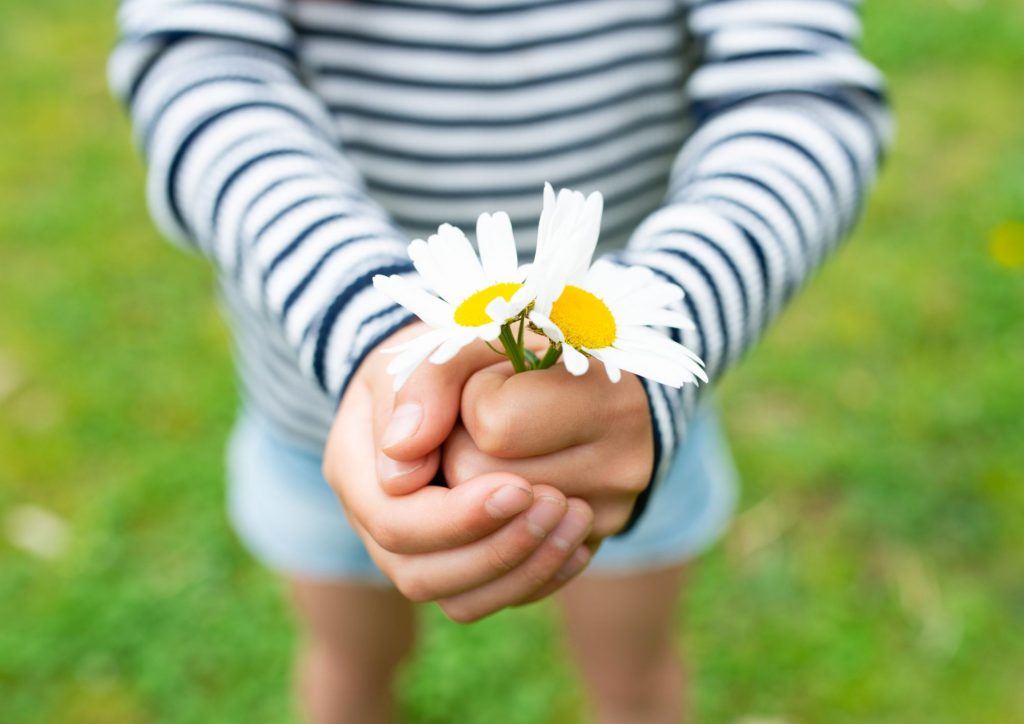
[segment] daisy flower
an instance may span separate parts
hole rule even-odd
[[[669,308],[683,299],[683,289],[659,279],[651,270],[643,267],[626,267],[602,260],[591,266],[601,220],[602,200],[599,192],[588,196],[563,188],[556,197],[549,183],[545,187],[535,260],[524,285],[509,303],[492,304],[491,311],[508,313],[525,299],[533,299],[527,316],[531,324],[545,334],[563,353],[565,367],[576,376],[588,371],[590,357],[602,362],[610,380],[618,382],[622,369],[672,387],[707,379],[701,360],[691,350],[649,327],[694,328],[688,317]],[[557,358],[557,353],[546,355],[542,368]]]
[[[520,269],[510,220],[507,214],[501,212],[494,214],[481,214],[477,222],[477,241],[479,257],[463,231],[446,223],[425,241],[418,239],[409,244],[409,254],[422,281],[430,292],[415,280],[395,275],[374,277],[374,285],[397,303],[413,312],[433,329],[418,337],[386,350],[397,355],[386,368],[394,377],[394,388],[399,389],[416,367],[429,357],[431,363],[442,364],[450,360],[466,345],[476,339],[490,342],[501,336],[503,319],[492,317],[488,312],[489,304],[496,299],[508,301],[522,288],[523,273]]]

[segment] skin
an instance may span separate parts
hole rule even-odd
[[[393,392],[385,354],[372,353],[357,372],[343,398],[325,449],[324,474],[342,501],[351,522],[379,567],[411,601],[438,601],[448,617],[464,623],[551,594],[583,570],[602,539],[622,529],[651,474],[653,441],[645,394],[636,376],[625,374],[618,385],[610,382],[596,363],[583,377],[573,377],[562,366],[516,375],[483,344],[471,344],[447,365],[421,364],[397,394]],[[426,327],[417,322],[402,329],[381,345],[382,349],[423,333]],[[441,464],[444,445],[444,472],[451,488],[428,486]],[[494,505],[495,494],[504,488],[505,508]]]
[[[592,534],[593,511],[589,504],[550,485],[534,484],[514,473],[493,470],[466,479],[451,489],[427,485],[439,468],[442,444],[452,431],[459,413],[463,387],[474,372],[492,365],[495,355],[483,345],[472,345],[447,365],[423,365],[412,375],[396,399],[386,367],[389,356],[372,353],[357,372],[343,398],[325,449],[324,474],[341,500],[353,526],[377,564],[404,596],[415,602],[437,601],[448,616],[458,622],[474,621],[493,612],[551,594],[584,569],[592,553],[585,543]],[[382,349],[423,332],[422,325],[414,324],[399,331],[382,345]],[[505,507],[495,505],[494,495],[504,488]]]
[[[610,382],[600,363],[594,362],[586,374],[577,378],[561,366],[515,375],[509,364],[500,363],[476,372],[467,382],[462,397],[460,420],[444,445],[443,466],[448,483],[457,487],[483,474],[500,471],[516,474],[536,484],[551,485],[567,495],[583,498],[594,511],[594,522],[587,544],[595,551],[603,539],[620,531],[627,523],[639,494],[649,485],[653,461],[653,437],[646,396],[638,377],[626,373],[618,384]]]
[[[388,721],[391,715],[391,687],[395,671],[413,643],[413,601],[437,601],[451,620],[468,623],[507,607],[528,603],[556,593],[565,615],[567,639],[592,696],[596,721],[682,721],[682,666],[671,644],[674,606],[679,595],[682,566],[610,577],[596,576],[575,580],[604,538],[622,529],[651,474],[653,440],[645,393],[636,377],[625,373],[618,384],[611,383],[597,362],[584,377],[573,377],[562,366],[518,375],[483,344],[472,344],[446,365],[423,364],[396,395],[385,369],[390,357],[377,351],[364,362],[344,395],[325,451],[324,472],[371,555],[398,590],[349,583],[291,580],[290,587],[306,631],[299,659],[298,682],[308,718],[315,722]],[[425,331],[418,323],[402,329],[381,345],[382,350]],[[511,486],[509,505],[500,511],[488,505],[489,496]],[[441,466],[451,489],[427,486]],[[542,353],[546,343],[535,337],[527,343]]]
[[[452,399],[435,401],[444,414],[437,427],[444,430],[442,465],[447,484],[455,489],[488,473],[512,473],[536,485],[552,486],[566,495],[584,499],[594,512],[594,524],[585,544],[595,552],[603,539],[625,527],[639,495],[649,485],[653,463],[653,434],[645,392],[637,376],[624,372],[619,383],[610,382],[601,364],[594,360],[585,376],[575,377],[561,365],[516,375],[510,365],[481,345],[473,344],[463,364],[473,372],[465,377],[456,413],[451,409]],[[420,436],[384,447],[381,452],[386,465],[417,465],[433,461],[432,440]],[[389,480],[382,476],[381,488],[393,496],[415,491],[420,479],[400,476]],[[422,401],[423,392],[408,382],[395,396],[394,408]],[[531,334],[526,343],[540,355],[547,348],[547,340]]]
[[[611,724],[622,722],[680,724],[685,720],[685,673],[674,644],[674,625],[684,568],[680,565],[620,575],[592,574],[574,579],[556,594],[563,614],[567,646],[578,665],[593,708],[589,721]],[[305,720],[319,724],[386,724],[394,719],[394,699],[392,689],[396,672],[413,645],[415,630],[414,605],[394,588],[337,581],[291,579],[289,584],[304,633],[297,660],[297,686]]]

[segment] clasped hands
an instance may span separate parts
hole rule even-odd
[[[417,602],[437,601],[449,619],[469,623],[509,606],[525,604],[550,595],[584,569],[603,539],[625,527],[637,498],[650,480],[653,458],[653,439],[646,395],[639,380],[629,373],[613,385],[598,364],[582,377],[571,376],[563,366],[517,374],[482,343],[467,346],[454,360],[443,365],[422,364],[397,394],[385,369],[390,357],[378,351],[423,333],[425,327],[417,322],[396,332],[363,362],[343,396],[324,453],[324,473],[376,564],[406,597]],[[449,487],[428,485],[440,469]]]

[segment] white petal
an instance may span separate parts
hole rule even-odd
[[[545,183],[543,194],[543,205],[539,222],[535,254],[535,258],[540,258],[548,246],[551,239],[551,233],[556,211],[556,197],[551,183]]]
[[[509,300],[499,296],[489,302],[484,312],[493,320],[503,322],[517,317],[533,299],[532,290],[524,285],[518,289]]]
[[[488,285],[478,258],[469,240],[461,230],[449,224],[443,224],[438,228],[438,233],[429,237],[428,244],[435,260],[445,275],[451,279],[458,279],[460,284],[474,292],[483,289]]]
[[[603,260],[598,260],[592,267],[585,281],[586,287],[611,303],[623,298],[630,294],[661,283],[654,273],[646,267],[625,267]]]
[[[485,309],[485,314],[492,320],[503,322],[517,316],[523,307],[517,307],[507,300],[499,296],[489,302]]]
[[[479,216],[477,222],[477,242],[480,252],[480,258],[484,274],[489,282],[498,282],[517,281],[522,277],[517,277],[518,265],[518,257],[511,222],[507,213],[499,212],[493,215],[484,213]]]
[[[655,359],[667,360],[673,368],[688,381],[694,381],[698,379],[708,383],[708,378],[702,363],[691,350],[670,340],[666,340],[663,346],[653,349],[635,345],[635,343],[625,341],[617,342],[616,347],[621,351]]]
[[[460,277],[451,274],[449,270],[442,268],[435,258],[428,244],[420,238],[409,244],[408,253],[415,267],[427,285],[442,297],[446,301],[452,304],[458,304],[475,291],[463,283]]]
[[[617,384],[621,379],[621,371],[607,356],[603,354],[604,350],[594,350],[586,349],[593,357],[601,361],[604,367],[610,381]]]
[[[565,341],[564,336],[559,327],[547,316],[533,309],[529,315],[529,321],[537,327],[541,329],[550,340],[557,343],[561,343]]]
[[[612,310],[618,325],[641,325],[659,327],[666,327],[687,330],[695,329],[695,325],[691,319],[684,314],[666,309],[648,309],[640,308],[627,310],[619,309]]]
[[[646,327],[624,326],[617,331],[615,346],[623,349],[627,345],[634,349],[642,349],[661,356],[673,358],[681,354],[690,360],[698,370],[703,366],[703,362],[698,355],[687,347],[672,340],[661,333]]]
[[[418,366],[441,344],[451,335],[451,330],[442,329],[440,330],[432,330],[409,341],[381,351],[389,353],[398,352],[397,356],[388,364],[386,371],[395,376],[393,383],[393,389],[398,390]]]
[[[581,281],[590,267],[600,232],[600,228],[603,209],[603,198],[600,192],[594,192],[587,197],[586,201],[579,214],[574,242],[578,247],[578,261],[570,279]]]
[[[620,368],[659,383],[677,388],[686,383],[694,380],[693,376],[681,365],[659,356],[640,351],[623,350],[612,348],[605,348],[600,351],[602,361],[613,364]]]
[[[474,328],[476,338],[489,342],[499,338],[501,326],[499,323],[492,323]]]
[[[395,355],[405,351],[415,346],[424,344],[423,340],[428,337],[434,337],[438,343],[447,337],[447,330],[432,329],[434,330],[429,330],[418,336],[388,347],[382,347],[375,350],[383,354],[391,355]]]
[[[434,329],[429,330],[418,336],[392,346],[380,349],[380,353],[397,355],[416,348],[424,348],[428,347],[431,351],[451,335],[451,329]],[[388,370],[390,373],[390,364]]]
[[[386,277],[382,275],[376,275],[373,280],[374,286],[399,304],[415,314],[430,326],[435,327],[449,326],[452,322],[454,311],[450,305],[428,293],[418,285],[413,283],[409,279],[396,275]]]
[[[535,274],[528,279],[525,287],[528,291],[528,295],[534,299],[536,309],[544,314],[549,314],[553,304],[565,289],[565,274]]]
[[[418,366],[419,362],[417,363],[401,370],[401,371],[394,373],[395,374],[392,385],[393,392],[398,392]]]
[[[458,330],[443,343],[436,350],[430,358],[430,362],[438,365],[443,364],[451,360],[465,346],[476,339],[476,334],[474,329]]]
[[[629,292],[613,299],[614,304],[638,308],[642,307],[653,308],[662,308],[676,304],[684,298],[683,290],[676,285],[664,282],[656,281],[633,289]]]
[[[589,365],[587,357],[570,345],[566,344],[562,346],[563,353],[562,358],[566,368],[570,373],[576,376],[581,376],[587,372]]]
[[[632,282],[633,278],[628,269],[604,260],[598,260],[593,264],[578,285],[586,289],[602,299],[612,300],[621,294],[623,286]]]

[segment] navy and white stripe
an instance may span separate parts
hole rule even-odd
[[[138,141],[148,159],[148,199],[157,223],[168,235],[210,257],[218,266],[237,341],[239,371],[248,400],[313,449],[322,445],[335,402],[360,359],[409,317],[376,292],[370,282],[374,273],[408,273],[407,239],[428,234],[445,220],[470,229],[481,210],[506,210],[525,249],[532,248],[543,182],[605,193],[602,249],[629,263],[646,265],[687,290],[683,308],[698,325],[682,338],[703,356],[714,379],[740,358],[856,221],[888,140],[888,120],[880,75],[854,50],[860,27],[853,0],[365,0],[354,2],[259,0],[125,0],[119,15],[122,37],[110,65],[111,83],[130,108]],[[662,470],[678,445],[699,392],[647,386]]]
[[[621,260],[656,268],[687,290],[686,309],[698,322],[697,331],[683,334],[683,341],[701,354],[715,380],[754,344],[787,301],[855,223],[891,135],[882,77],[853,48],[860,31],[855,2],[839,0],[690,0],[687,23],[693,38],[703,50],[702,60],[686,83],[696,127],[674,162],[670,187],[664,203],[634,233]],[[691,387],[678,391],[647,385],[651,397],[664,397],[670,410],[683,410],[675,416],[675,427],[659,426],[660,448],[670,451],[684,431],[687,416],[700,392]]]

